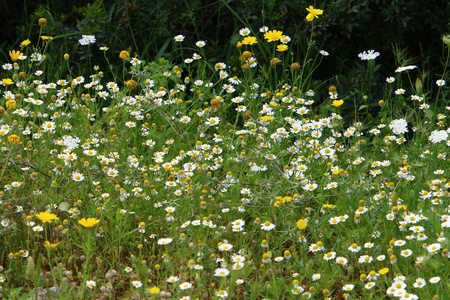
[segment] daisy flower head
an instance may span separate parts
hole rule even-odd
[[[138,288],[142,287],[142,282],[140,281],[132,281],[132,285],[136,288]]]
[[[393,77],[390,77],[386,78],[386,80],[387,83],[391,83],[395,82],[395,78]]]
[[[267,221],[265,222],[261,225],[261,230],[270,231],[276,227],[277,226],[269,221]]]
[[[440,87],[445,85],[446,84],[445,80],[441,79],[440,79],[436,81],[436,85]]]
[[[207,119],[206,124],[210,126],[216,126],[220,123],[220,119],[217,117],[211,117]]]
[[[174,37],[175,42],[182,42],[185,38],[185,36],[183,35],[178,35]]]
[[[204,47],[206,44],[206,42],[204,41],[200,41],[202,40],[196,42],[196,46],[200,48]]]
[[[192,286],[192,284],[188,282],[184,282],[180,284],[179,287],[181,290],[186,290],[191,288]]]
[[[214,276],[219,277],[225,277],[229,275],[230,273],[230,271],[228,269],[224,268],[217,268],[214,273]]]
[[[273,31],[269,31],[265,32],[264,37],[268,42],[278,41],[279,40],[285,37],[285,36],[282,31],[272,30]]]
[[[328,52],[324,50],[320,50],[319,53],[320,54],[323,56],[327,56],[330,54]]]
[[[96,286],[96,282],[92,280],[88,280],[87,282],[86,280],[86,287],[89,287],[87,288],[92,289]]]
[[[264,33],[268,31],[270,29],[266,26],[263,26],[258,30],[262,33]]]
[[[80,173],[76,172],[73,172],[72,175],[72,180],[76,181],[77,182],[83,181],[84,179],[84,175]]]
[[[246,36],[250,34],[251,32],[249,28],[245,27],[245,28],[240,29],[239,34],[242,36]]]
[[[169,244],[174,240],[171,238],[162,238],[157,241],[158,245],[165,245]]]

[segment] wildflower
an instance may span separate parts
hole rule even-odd
[[[352,284],[347,284],[343,286],[342,289],[343,291],[348,292],[353,290],[354,289],[354,285]]]
[[[224,268],[217,268],[214,273],[214,276],[219,277],[225,277],[229,275],[230,271],[228,269]]]
[[[221,251],[230,251],[233,247],[234,246],[228,243],[223,243],[219,245],[218,250]]]
[[[56,215],[51,213],[47,211],[43,212],[41,212],[36,215],[36,219],[37,218],[44,223],[51,223],[52,221],[57,219],[57,217]]]
[[[445,80],[441,79],[440,79],[436,81],[436,85],[440,87],[445,85],[446,84]]]
[[[82,37],[79,41],[80,44],[83,45],[88,45],[92,44],[96,42],[96,39],[94,35],[82,35]]]
[[[433,284],[439,283],[438,282],[442,279],[438,276],[434,277],[433,277],[429,279],[429,282]]]
[[[414,283],[413,286],[413,287],[417,288],[421,288],[425,287],[426,283],[426,279],[425,281],[423,278],[417,278]]]
[[[429,140],[434,144],[444,141],[446,141],[448,137],[449,136],[447,131],[445,130],[435,130],[433,131],[432,131],[429,137]]]
[[[227,298],[228,296],[228,294],[226,290],[220,290],[216,292],[216,295],[220,298]]]
[[[88,229],[93,227],[94,226],[99,223],[100,220],[95,218],[83,218],[78,221],[79,224]]]
[[[265,32],[264,37],[268,42],[270,42],[277,41],[284,37],[285,37],[282,31],[272,30],[273,31],[269,31]]]
[[[14,134],[13,134],[9,136],[8,137],[8,143],[11,144],[17,144],[21,141],[20,140],[19,136],[18,136]]]
[[[373,51],[375,50],[369,50],[368,52],[364,51],[363,53],[358,54],[358,58],[359,56],[361,60],[373,60],[379,56],[381,54],[378,52]]]
[[[245,28],[240,29],[239,34],[242,36],[246,36],[250,34],[251,32],[249,28],[245,27]]]
[[[299,230],[300,229],[301,230],[306,228],[308,224],[307,220],[303,219],[299,219],[297,222],[297,226]]]
[[[84,175],[80,173],[77,172],[73,172],[75,173],[72,173],[72,180],[76,181],[77,182],[83,181],[84,179]]]
[[[270,221],[268,221],[264,222],[261,226],[261,230],[269,231],[275,228],[276,226],[276,225],[271,223]]]
[[[132,285],[136,288],[138,288],[142,287],[142,285],[141,281],[132,281]]]
[[[130,273],[134,270],[132,268],[127,266],[127,268],[126,266],[124,270],[126,273]]]
[[[219,124],[220,120],[218,117],[211,117],[207,119],[206,124],[210,126],[215,126]]]
[[[389,126],[395,135],[396,134],[403,134],[407,132],[408,132],[407,123],[405,119],[396,119],[391,122]]]
[[[320,54],[323,56],[327,56],[330,54],[328,52],[324,50],[320,50],[319,53]]]
[[[248,36],[243,39],[242,44],[247,45],[252,45],[258,43],[258,42],[256,38],[257,37],[252,36]]]
[[[206,42],[204,41],[198,41],[195,43],[197,47],[201,48],[205,46],[206,44]]]
[[[14,82],[9,78],[4,78],[6,79],[2,79],[2,84],[7,86],[10,85],[14,84]]]
[[[47,248],[55,249],[61,242],[61,241],[57,243],[50,243],[49,241],[45,241],[44,243],[44,247]]]
[[[395,82],[395,78],[393,77],[388,77],[386,80],[387,83],[391,83]]]
[[[337,108],[338,108],[345,102],[342,100],[334,100],[332,103],[333,106]]]
[[[93,289],[96,285],[96,282],[92,280],[88,280],[87,282],[86,280],[86,285],[89,289]]]
[[[157,241],[158,245],[166,245],[172,242],[174,240],[171,238],[162,238]]]
[[[306,15],[306,20],[309,22],[313,21],[314,18],[319,18],[318,16],[322,14],[323,14],[323,10],[317,9],[316,9],[312,6],[308,6],[310,7],[305,9],[309,12],[307,16]]]
[[[182,290],[190,289],[192,286],[192,284],[188,282],[185,282],[181,284],[180,283],[179,288]]]
[[[185,36],[183,35],[178,35],[174,37],[175,42],[182,42],[185,38]]]
[[[339,264],[343,266],[346,266],[348,262],[348,260],[344,257],[337,257],[335,260],[337,264]]]
[[[34,226],[32,229],[33,231],[38,232],[42,232],[43,231],[43,227],[38,225],[39,226]]]
[[[32,42],[28,39],[27,39],[23,41],[22,41],[20,45],[22,49],[24,47],[25,47],[31,43]]]
[[[291,71],[296,71],[300,69],[300,64],[297,62],[293,62],[295,63],[292,63],[290,67]]]
[[[277,45],[276,51],[277,50],[279,52],[283,52],[287,51],[289,47],[287,45],[281,44],[282,45]]]
[[[38,21],[38,25],[42,27],[48,26],[47,25],[47,20],[44,18],[40,18]]]
[[[9,53],[11,60],[15,62],[16,61],[22,56],[23,56],[23,53],[19,51],[11,50],[13,51],[9,51]]]
[[[159,294],[161,290],[159,287],[153,286],[155,287],[153,287],[149,289],[149,293],[152,295],[157,294]]]
[[[124,50],[122,50],[119,55],[119,58],[124,59],[128,57],[130,57],[130,55],[128,51]]]

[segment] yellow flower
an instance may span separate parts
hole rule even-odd
[[[310,13],[306,16],[306,20],[310,22],[313,21],[314,18],[318,18],[318,14],[319,15],[323,14],[323,10],[318,9],[314,9],[314,7],[312,6],[308,6],[310,7],[305,9]]]
[[[42,27],[47,26],[47,20],[44,18],[40,18],[38,21],[38,25]]]
[[[252,45],[258,43],[257,39],[255,39],[257,38],[252,36],[248,36],[243,39],[242,44],[248,45]]]
[[[22,41],[20,45],[22,46],[20,47],[24,47],[30,44],[32,42],[28,39],[25,39],[27,40]]]
[[[9,78],[4,78],[6,79],[2,79],[2,83],[7,86],[15,83]]]
[[[124,58],[130,57],[130,55],[128,51],[124,50],[120,52],[119,57],[122,59],[126,59]]]
[[[50,247],[51,249],[55,249],[61,242],[61,241],[57,243],[50,243],[49,241],[45,241],[44,243],[44,247],[46,248]]]
[[[264,38],[267,39],[268,42],[277,41],[285,37],[285,36],[282,31],[272,30],[273,31],[268,31],[264,34]]]
[[[18,136],[14,134],[13,134],[9,136],[8,139],[8,143],[13,144],[17,144],[21,141],[20,140],[19,136]]]
[[[385,267],[387,268],[384,268],[380,269],[378,273],[382,275],[387,274],[389,272],[389,268]]]
[[[86,228],[91,228],[97,224],[98,224],[100,220],[95,218],[91,218],[85,219],[87,218],[83,218],[79,220],[79,224]]]
[[[297,221],[297,225],[298,229],[300,229],[301,230],[306,228],[308,224],[306,220],[304,219],[300,219]]]
[[[153,286],[155,287],[150,288],[149,291],[150,294],[157,294],[161,292],[159,291],[161,291],[159,287]]]
[[[341,106],[344,102],[343,100],[334,100],[332,103],[333,106],[337,107],[337,108]]]
[[[49,41],[53,40],[53,37],[49,36],[41,36],[42,40],[49,40]]]
[[[52,221],[57,219],[57,216],[54,214],[47,211],[43,212],[42,212],[36,215],[36,217],[44,223],[51,223]]]
[[[131,79],[131,80],[126,81],[125,84],[125,85],[131,89],[132,89],[136,88],[138,84],[137,83],[137,82]]]
[[[9,51],[9,54],[12,60],[12,61],[16,61],[18,60],[20,56],[23,56],[23,53],[19,51],[11,50],[13,51]]]
[[[8,110],[9,109],[15,109],[17,106],[17,104],[15,100],[9,99],[11,100],[7,100],[5,104]]]
[[[281,44],[279,45],[278,45],[276,50],[280,52],[284,52],[284,51],[288,50],[289,47],[287,45]]]

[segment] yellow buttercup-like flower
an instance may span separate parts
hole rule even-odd
[[[36,216],[36,218],[40,220],[44,223],[51,223],[52,221],[57,219],[58,217],[54,214],[47,211],[39,213]]]
[[[285,36],[282,31],[272,30],[273,31],[268,31],[264,34],[264,38],[269,42],[277,41],[285,37]]]
[[[13,51],[9,51],[10,59],[11,57],[12,61],[17,61],[21,55],[22,57],[23,55],[23,53],[19,51],[11,50]]]
[[[297,221],[297,225],[298,229],[300,229],[301,230],[306,228],[308,224],[308,222],[304,219],[300,219]]]
[[[337,107],[337,108],[341,106],[344,102],[343,100],[334,100],[332,103],[333,106]]]
[[[79,224],[86,228],[91,228],[97,224],[98,224],[100,220],[95,218],[83,218],[79,220]]]
[[[124,50],[120,52],[119,56],[121,59],[125,59],[126,57],[130,57],[130,55],[128,51]]]
[[[256,38],[257,37],[252,36],[248,36],[243,39],[242,44],[247,45],[252,45],[258,43],[258,42]]]
[[[306,20],[309,22],[313,21],[314,18],[318,18],[318,14],[319,15],[323,14],[323,10],[317,9],[316,9],[312,6],[308,6],[310,7],[305,9],[310,13],[306,16]]]
[[[287,51],[289,47],[287,45],[281,44],[279,46],[278,44],[276,50],[279,52],[283,52]]]

